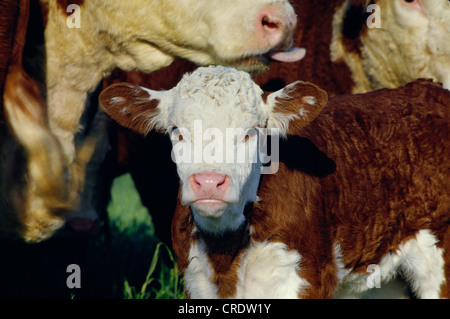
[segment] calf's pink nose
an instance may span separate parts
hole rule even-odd
[[[200,199],[220,199],[222,198],[230,183],[229,177],[225,175],[212,172],[202,172],[204,173],[195,174],[190,177],[189,180],[191,187],[195,195]]]

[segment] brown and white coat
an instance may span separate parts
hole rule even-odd
[[[183,132],[195,132],[194,120],[201,120],[205,128],[274,128],[287,136],[280,146],[279,170],[274,174],[261,175],[257,165],[250,163],[242,169],[241,164],[177,162],[181,185],[178,203],[172,226],[173,245],[185,280],[187,294],[193,298],[326,298],[358,295],[368,290],[371,266],[379,267],[379,281],[384,284],[401,272],[419,298],[450,297],[450,216],[448,146],[449,115],[447,108],[450,98],[450,92],[429,81],[418,81],[394,90],[385,89],[360,95],[335,97],[327,101],[326,93],[311,83],[296,82],[275,93],[266,94],[246,75],[235,70],[218,68],[202,68],[187,76],[172,90],[158,92],[127,84],[113,85],[101,94],[100,100],[107,113],[121,124],[143,134],[152,129],[169,131],[175,149],[192,142],[192,137]],[[236,135],[234,145],[252,144],[254,134]]]

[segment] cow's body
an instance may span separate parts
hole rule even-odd
[[[417,83],[395,91],[380,91],[363,95],[332,98],[319,117],[304,129],[289,137],[284,144],[279,171],[273,175],[263,175],[258,193],[259,200],[248,213],[248,226],[239,236],[209,237],[196,230],[189,208],[179,205],[173,221],[173,244],[185,277],[187,292],[194,298],[224,297],[239,298],[287,298],[300,296],[309,298],[354,297],[366,292],[371,286],[370,278],[381,281],[381,288],[399,274],[412,279],[410,283],[418,297],[439,298],[438,288],[449,279],[450,248],[449,243],[450,229],[448,166],[448,105],[439,101],[442,90],[430,84]],[[449,285],[443,285],[443,296],[449,297]],[[412,99],[408,106],[402,103],[407,97]]]
[[[280,128],[282,134],[290,134],[280,149],[280,166],[277,174],[260,175],[257,164],[207,163],[176,161],[181,184],[178,204],[172,226],[173,243],[185,280],[188,296],[195,298],[242,298],[277,297],[327,298],[339,296],[357,295],[371,287],[369,281],[378,278],[383,285],[400,272],[409,282],[413,291],[421,298],[449,297],[450,259],[449,237],[450,233],[448,144],[449,121],[447,108],[450,101],[450,92],[430,82],[421,81],[393,90],[382,90],[361,95],[336,97],[330,100],[322,113],[317,116],[326,102],[324,92],[309,83],[296,82],[281,91],[262,97],[262,91],[247,78],[231,70],[210,68],[196,70],[191,77],[187,76],[172,91],[156,92],[129,85],[115,85],[103,92],[100,99],[107,112],[121,124],[143,134],[154,128],[161,130],[169,129],[175,150],[187,143],[195,143],[195,120],[201,120],[207,128],[256,127]],[[235,148],[252,143],[254,136],[237,137]],[[378,277],[371,276],[374,267],[379,270]],[[230,110],[237,116],[227,117]]]
[[[207,1],[109,1],[101,0],[68,2],[59,0],[25,1],[3,1],[0,18],[6,21],[1,27],[0,32],[6,35],[0,44],[0,71],[2,91],[5,95],[5,116],[13,136],[25,149],[26,161],[17,166],[24,168],[20,176],[27,175],[26,181],[17,186],[20,195],[11,196],[14,204],[8,206],[4,214],[22,213],[33,219],[44,219],[55,225],[47,229],[44,222],[41,227],[23,226],[32,233],[19,235],[29,241],[39,241],[52,235],[63,223],[67,214],[77,209],[77,196],[67,195],[82,192],[85,172],[82,163],[92,150],[92,145],[84,148],[76,147],[75,135],[83,128],[82,117],[90,93],[94,91],[103,77],[116,67],[127,71],[137,69],[146,72],[152,72],[168,65],[177,57],[183,57],[199,64],[221,63],[256,72],[266,69],[270,59],[293,61],[302,57],[303,52],[299,50],[284,52],[291,44],[296,22],[295,12],[287,1],[256,1],[249,3],[234,1],[211,3]],[[96,161],[86,169],[94,180],[105,153],[105,129],[94,128],[90,133],[100,140],[94,155]],[[49,144],[45,151],[56,160],[50,162],[61,174],[49,174],[49,160],[38,160],[42,151],[27,140],[31,136],[42,140],[34,145]],[[88,180],[82,197],[81,210],[91,211],[92,181]],[[19,127],[28,121],[36,124],[29,126],[30,133],[22,134]],[[48,192],[52,192],[52,200],[56,200],[61,207],[48,206]],[[58,185],[58,189],[42,191],[42,187],[48,187],[47,180],[52,180],[53,186]],[[28,22],[40,19],[42,31]],[[34,48],[30,40],[43,40]],[[3,92],[4,79],[7,87],[9,81],[9,91]],[[27,111],[20,107],[21,102],[27,105]],[[14,233],[15,226],[6,226]],[[30,95],[22,94],[21,90],[29,91]],[[99,115],[99,128],[103,125]],[[31,170],[39,173],[34,176]],[[31,70],[23,66],[31,66]],[[55,140],[47,143],[47,139]]]

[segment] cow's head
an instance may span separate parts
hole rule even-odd
[[[117,0],[96,0],[91,2],[96,13],[95,19],[100,23],[102,39],[106,41],[110,51],[116,54],[116,64],[123,69],[136,68],[148,72],[154,71],[156,61],[161,60],[167,65],[176,57],[182,57],[200,65],[220,64],[235,67],[249,72],[265,70],[271,59],[288,62],[303,58],[304,50],[289,50],[293,42],[293,36],[298,19],[288,0],[254,0],[250,1],[234,0],[168,0],[160,1],[138,0],[129,1]],[[156,69],[163,67],[159,64]]]
[[[428,35],[425,46],[428,49],[426,53],[431,54],[430,61],[430,70],[435,73],[438,80],[443,83],[445,88],[450,89],[450,0],[420,0],[408,1],[404,0],[406,6],[412,2],[415,4],[412,9],[423,15],[426,19],[427,35]],[[412,24],[411,19],[408,23]]]
[[[372,90],[384,87],[396,87],[420,78],[432,78],[444,84],[446,88],[450,90],[450,0],[347,0],[344,7],[346,11],[342,26],[347,45],[353,38],[358,45],[362,43],[362,66],[372,85]],[[352,49],[347,48],[343,56],[348,55]],[[356,26],[362,27],[358,35],[359,30],[354,28]],[[377,5],[368,7],[371,3]]]
[[[246,204],[257,200],[257,189],[261,172],[261,161],[256,160],[260,145],[258,141],[264,138],[264,134],[257,134],[257,130],[275,129],[282,135],[289,134],[304,127],[318,115],[327,101],[327,94],[313,84],[301,82],[295,82],[274,93],[266,94],[255,84],[247,73],[224,67],[216,67],[200,68],[191,74],[185,75],[176,87],[168,91],[154,91],[130,84],[116,84],[103,91],[100,97],[100,102],[108,114],[120,124],[144,135],[153,129],[169,132],[173,143],[173,158],[177,163],[177,167],[182,186],[182,204],[191,206],[196,224],[202,229],[214,233],[237,229],[245,220],[244,211]]]

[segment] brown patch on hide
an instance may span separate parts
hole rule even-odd
[[[252,239],[260,242],[266,240],[283,243],[287,245],[289,249],[297,251],[302,257],[299,267],[298,275],[312,285],[299,293],[299,298],[332,298],[337,281],[336,266],[333,260],[332,244],[328,236],[327,223],[320,211],[321,198],[316,196],[320,191],[320,183],[316,177],[307,175],[295,170],[291,170],[285,163],[281,162],[278,172],[272,175],[262,175],[258,195],[260,201],[255,204],[251,215]],[[304,149],[300,148],[299,153],[303,153]],[[292,147],[298,146],[293,142]]]
[[[212,281],[217,287],[217,293],[220,298],[230,298],[236,295],[238,279],[238,271],[241,264],[240,261],[240,256],[244,249],[248,246],[249,240],[249,231],[248,224],[244,224],[244,226],[233,232],[229,232],[218,236],[205,233],[199,233],[198,236],[203,239],[206,245],[209,259],[211,263],[214,273],[212,277]]]
[[[9,67],[11,63],[11,59],[16,28],[18,24],[19,6],[19,1],[15,0],[6,0],[0,2],[0,91],[1,93],[0,102],[2,106],[3,96],[3,91],[7,73]],[[21,4],[26,3],[24,0]]]
[[[8,71],[10,66],[14,64],[21,64],[22,62],[23,51],[25,46],[26,35],[30,10],[30,5],[29,0],[20,1],[14,0],[6,0],[0,2],[0,84],[1,100],[3,105],[3,92]]]
[[[314,84],[305,82],[298,82],[289,87],[285,88],[283,93],[287,95],[287,97],[276,97],[276,104],[272,111],[274,116],[276,114],[291,115],[295,115],[299,116],[289,123],[288,134],[293,134],[307,125],[317,117],[328,101],[328,94],[323,90]]]
[[[77,5],[81,7],[84,3],[84,0],[57,0],[57,3],[59,7],[64,13],[65,15],[69,16],[73,13],[71,12],[67,12],[67,9],[69,5],[73,4]]]
[[[270,94],[274,92],[267,92],[265,90],[261,96],[262,99],[264,103],[267,103],[267,99]]]
[[[189,252],[192,244],[200,240],[204,242],[207,250],[208,258],[213,270],[213,275],[210,281],[217,286],[217,293],[220,298],[228,298],[233,297],[236,293],[238,278],[238,271],[240,264],[239,256],[249,243],[249,234],[248,223],[236,231],[217,236],[202,232],[198,230],[194,231],[194,223],[191,208],[181,205],[181,188],[178,196],[177,207],[172,222],[172,236],[173,248],[178,258],[178,263],[181,273],[185,271],[189,264]]]
[[[418,81],[397,90],[382,90],[366,94],[330,100],[329,106],[332,112],[326,114],[333,119],[334,137],[328,136],[341,149],[333,151],[342,159],[336,160],[340,180],[345,182],[346,187],[339,186],[342,197],[335,205],[340,208],[339,215],[345,216],[342,212],[346,209],[357,212],[365,217],[356,224],[350,222],[354,215],[346,216],[347,223],[338,228],[337,236],[345,255],[345,264],[356,271],[365,272],[369,263],[377,263],[388,251],[393,251],[403,242],[413,237],[419,229],[430,229],[434,231],[449,222],[448,182],[444,174],[436,174],[437,171],[448,172],[448,165],[442,160],[449,157],[448,150],[440,141],[448,139],[448,113],[443,106],[450,104],[450,94],[429,82]],[[360,198],[361,204],[352,203],[353,207],[349,206],[349,195],[351,191],[352,197]],[[342,141],[337,141],[338,135]]]
[[[136,85],[125,83],[118,83],[120,84],[115,84],[102,91],[99,97],[99,101],[102,106],[108,115],[121,125],[130,129],[142,135],[147,135],[154,126],[152,122],[153,118],[158,115],[159,111],[158,110],[159,100],[151,99],[150,94],[141,87]]]
[[[172,234],[172,243],[174,251],[178,258],[178,265],[182,274],[185,271],[189,264],[189,254],[190,248],[193,243],[197,241],[197,237],[193,235],[194,225],[192,214],[189,207],[185,206],[181,203],[181,187],[180,187],[178,195],[176,210],[172,220],[171,232]]]
[[[337,283],[335,263],[333,259],[333,243],[339,243],[344,257],[343,261],[346,268],[366,274],[368,264],[377,264],[387,253],[395,251],[401,244],[415,236],[419,229],[430,229],[441,241],[441,246],[445,247],[446,277],[450,280],[449,251],[449,186],[448,167],[449,148],[442,144],[442,140],[448,140],[448,106],[450,102],[450,93],[429,81],[417,81],[405,87],[394,90],[382,90],[362,95],[343,96],[330,99],[327,106],[316,119],[301,131],[301,137],[307,139],[336,162],[336,172],[320,177],[307,173],[299,166],[288,169],[283,161],[277,174],[262,176],[259,193],[260,202],[256,203],[251,222],[254,229],[253,238],[260,241],[267,238],[285,243],[303,256],[299,274],[312,285],[300,297],[327,298],[332,296]],[[300,158],[311,157],[311,152],[302,144],[296,144],[294,137],[288,137],[288,145],[292,159],[298,163]],[[448,295],[448,284],[443,289],[442,295]],[[317,160],[310,165],[321,165]]]

